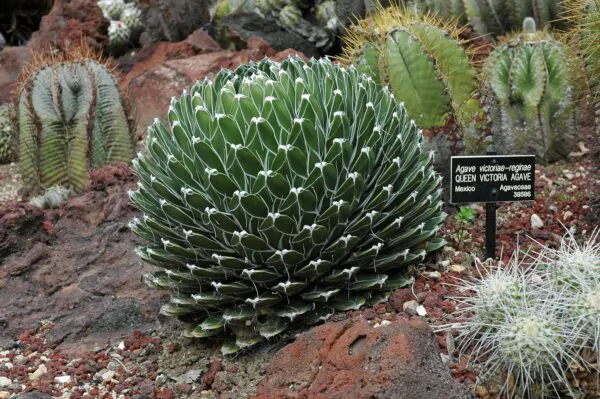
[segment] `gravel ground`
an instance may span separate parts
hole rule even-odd
[[[17,163],[9,163],[11,164],[0,165],[0,203],[13,199],[18,199],[18,191],[21,186],[21,177],[19,171],[19,167]]]

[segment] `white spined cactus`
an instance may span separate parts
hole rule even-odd
[[[56,185],[49,188],[41,195],[33,197],[29,200],[29,204],[39,207],[43,209],[52,209],[57,208],[69,198],[74,195],[75,195],[75,191],[69,188],[64,187],[60,185]]]
[[[142,30],[142,12],[140,8],[134,3],[127,3],[124,8],[120,19],[130,30],[133,36],[137,33]]]
[[[98,5],[102,11],[105,17],[110,20],[118,20],[120,19],[126,4],[124,0],[99,0]]]
[[[146,216],[130,223],[133,231],[148,241],[148,246],[139,251],[143,259],[164,269],[146,277],[150,286],[170,290],[174,296],[161,311],[193,323],[186,335],[192,337],[229,336],[221,352],[231,353],[281,333],[293,322],[309,324],[326,320],[336,311],[345,311],[385,300],[390,290],[410,283],[405,266],[423,260],[427,253],[443,246],[443,240],[434,236],[446,215],[441,211],[440,188],[441,178],[433,172],[431,155],[420,150],[422,135],[401,104],[353,67],[345,69],[326,60],[304,62],[295,56],[278,63],[266,60],[241,66],[234,72],[223,70],[212,80],[195,83],[190,92],[172,100],[168,115],[171,131],[158,122],[150,126],[147,143],[150,156],[141,155],[133,161],[141,186],[129,196]]]
[[[111,20],[108,30],[109,46],[114,49],[115,48],[121,48],[127,46],[130,42],[131,35],[131,31],[127,25],[123,21]]]
[[[524,257],[528,262],[520,261],[516,252],[508,265],[487,266],[479,268],[481,278],[475,281],[459,280],[459,290],[469,291],[467,295],[457,298],[459,305],[454,315],[457,322],[437,328],[441,330],[457,329],[460,352],[470,352],[471,360],[480,359],[486,371],[482,376],[483,381],[495,375],[506,375],[506,381],[501,392],[509,397],[552,397],[572,390],[569,381],[575,379],[570,370],[573,365],[586,367],[590,372],[600,376],[597,366],[600,362],[600,248],[597,229],[584,244],[579,245],[571,234],[563,239],[560,249],[556,250],[544,246],[535,254],[528,253]],[[597,354],[596,365],[590,364],[583,355],[584,350],[591,350]]]

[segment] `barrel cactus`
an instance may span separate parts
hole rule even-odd
[[[504,35],[518,29],[524,18],[529,17],[534,18],[538,26],[545,26],[551,24],[557,26],[564,25],[564,15],[570,1],[560,0],[410,0],[405,2],[423,11],[436,13],[445,18],[457,19],[462,23],[470,23],[478,34]]]
[[[340,60],[346,64],[355,64],[360,72],[368,73],[377,83],[388,85],[398,100],[403,101],[410,116],[423,128],[430,128],[445,125],[449,114],[454,114],[461,123],[468,124],[472,118],[473,104],[472,98],[476,89],[475,72],[470,63],[469,57],[458,37],[460,31],[454,24],[402,7],[392,7],[384,9],[380,7],[376,13],[370,18],[359,21],[350,27],[345,39],[344,55]]]
[[[38,194],[52,186],[59,185],[81,192],[88,180],[88,171],[111,162],[130,162],[134,155],[134,141],[120,97],[117,80],[106,66],[92,59],[81,58],[67,61],[56,57],[45,63],[29,68],[22,79],[23,83],[18,100],[19,152],[21,172],[24,183],[30,194]]]
[[[347,69],[323,59],[306,62],[292,56],[280,64],[267,60],[242,66],[234,72],[222,70],[213,81],[196,82],[190,92],[172,100],[168,115],[171,131],[157,120],[149,129],[147,143],[149,155],[139,153],[133,164],[141,182],[129,196],[144,215],[131,221],[130,228],[150,244],[137,250],[141,258],[164,269],[146,276],[149,286],[172,291],[171,301],[162,308],[162,314],[178,317],[193,324],[186,334],[190,337],[227,336],[221,352],[231,353],[284,332],[291,322],[314,323],[327,319],[336,310],[343,311],[384,300],[390,290],[407,284],[406,265],[419,261],[445,243],[434,235],[445,217],[441,210],[440,191],[441,178],[431,169],[433,154],[421,151],[421,132],[392,95],[353,67]]]
[[[496,148],[502,154],[535,154],[540,162],[546,163],[557,160],[567,155],[573,149],[577,128],[576,103],[580,99],[582,88],[581,79],[581,65],[578,59],[566,45],[553,39],[549,34],[535,31],[535,22],[530,18],[526,18],[523,23],[525,30],[521,33],[512,36],[494,50],[485,63],[483,74],[484,79],[493,94],[491,110],[494,140]]]
[[[14,114],[13,107],[9,105],[2,105],[0,108],[0,164],[8,163],[14,161],[16,157],[16,136],[14,120]]]

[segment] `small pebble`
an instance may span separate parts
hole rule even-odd
[[[530,222],[531,220],[531,227],[537,229],[541,229],[544,225],[543,221],[542,220],[537,214],[532,214],[531,217]]]

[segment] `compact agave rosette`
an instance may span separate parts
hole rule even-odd
[[[441,211],[440,179],[432,169],[433,154],[421,152],[422,134],[391,94],[353,68],[347,69],[324,60],[306,62],[292,56],[280,64],[267,60],[242,66],[234,72],[223,70],[212,80],[195,83],[190,92],[173,99],[168,115],[172,133],[158,121],[150,127],[147,141],[148,155],[139,154],[133,165],[140,179],[139,188],[129,195],[144,214],[131,222],[131,229],[150,243],[138,252],[143,259],[164,269],[145,277],[150,286],[170,290],[173,295],[161,312],[192,322],[188,337],[230,336],[221,351],[231,353],[284,332],[291,322],[315,323],[331,316],[334,311],[345,311],[384,300],[391,289],[407,285],[406,266],[423,259],[427,253],[441,247],[445,242],[434,236],[445,216]]]

